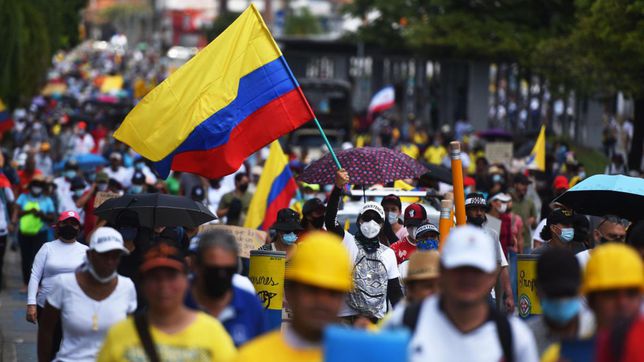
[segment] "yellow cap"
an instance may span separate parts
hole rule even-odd
[[[439,277],[439,253],[435,250],[424,251],[420,250],[415,252],[410,256],[409,261],[407,275],[404,281],[431,279]]]
[[[592,250],[591,255],[586,267],[582,288],[584,294],[605,290],[629,288],[638,288],[644,291],[644,267],[642,261],[636,251],[629,246],[621,243],[608,243],[599,246]]]
[[[348,251],[342,244],[342,240],[337,235],[326,232],[317,231],[308,233],[298,241],[298,246],[290,260],[287,267],[285,277],[288,280],[327,289],[331,289],[346,292],[352,290],[352,268]]]

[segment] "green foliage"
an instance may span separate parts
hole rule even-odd
[[[217,17],[214,21],[211,27],[206,30],[206,35],[209,41],[211,41],[224,31],[227,27],[231,25],[241,13],[233,12],[226,12]]]
[[[2,49],[0,53],[0,98],[4,100],[13,108],[20,102],[22,97],[29,97],[35,94],[41,85],[54,52],[59,49],[74,46],[78,41],[79,12],[86,4],[88,0],[0,0],[0,39],[2,39]]]
[[[320,34],[322,30],[319,20],[310,12],[308,8],[304,8],[297,13],[291,14],[286,17],[284,32],[287,35],[311,35]]]

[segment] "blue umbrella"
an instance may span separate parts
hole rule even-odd
[[[632,221],[644,219],[644,179],[620,175],[594,175],[582,181],[554,200],[570,208],[579,213],[588,215],[601,216],[610,214],[619,216]]]
[[[54,167],[54,171],[59,171],[63,169],[66,162],[72,160],[76,162],[81,170],[90,170],[100,166],[104,166],[108,164],[108,161],[102,155],[88,153],[86,154],[75,155],[69,158],[57,163]]]

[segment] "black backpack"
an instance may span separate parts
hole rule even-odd
[[[491,306],[489,309],[489,319],[494,321],[496,326],[498,338],[502,348],[504,358],[503,362],[514,362],[514,356],[512,348],[513,344],[511,326],[507,317]],[[418,320],[422,304],[422,302],[412,304],[406,307],[403,314],[403,318],[402,322],[404,326],[408,328],[413,336],[416,330]]]

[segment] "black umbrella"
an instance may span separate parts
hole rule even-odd
[[[140,226],[153,228],[159,226],[182,226],[192,228],[198,226],[217,218],[203,204],[186,197],[155,193],[153,194],[145,194],[129,195],[107,200],[94,211],[95,215],[104,219],[111,223],[116,223],[119,216],[124,210],[130,210],[137,214]]]
[[[441,165],[430,164],[428,163],[424,163],[428,170],[429,170],[428,177],[432,178],[444,183],[451,185],[453,182],[451,168],[448,168]]]

